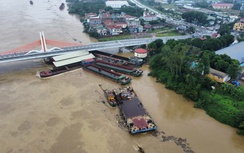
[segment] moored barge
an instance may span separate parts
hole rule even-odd
[[[129,131],[129,133],[134,134],[151,131],[156,130],[156,125],[144,107],[140,100],[137,96],[133,89],[134,88],[128,87],[121,89],[120,93],[116,95],[116,99],[118,103],[119,108],[122,116],[124,117],[125,121],[126,124]]]
[[[118,72],[130,75],[135,76],[137,77],[142,75],[143,71],[137,68],[134,68],[130,67],[117,64],[113,63],[106,62],[99,60],[97,60],[93,63],[96,65],[101,66],[99,67],[104,67],[115,71]]]
[[[121,74],[108,69],[104,68],[94,65],[88,65],[82,68],[85,70],[93,73],[104,77],[105,78],[110,79],[122,85],[125,85],[131,82],[131,78],[127,76]]]
[[[39,75],[41,78],[49,77],[63,73],[74,70],[80,68],[81,68],[81,64],[79,63],[75,63],[70,65],[60,67],[56,68],[58,67],[54,67],[52,70],[42,71],[40,72]]]
[[[104,61],[115,63],[127,66],[134,67],[138,66],[142,66],[143,62],[143,61],[136,60],[121,56],[117,55],[104,52],[100,51],[91,51],[92,54],[98,59],[100,59]]]

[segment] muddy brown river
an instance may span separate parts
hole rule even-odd
[[[105,99],[101,90],[98,85],[102,84],[103,88],[120,88],[118,84],[84,71],[80,69],[57,76],[46,79],[40,79],[36,74],[41,71],[50,68],[40,60],[32,60],[28,61],[0,64],[0,153],[119,153],[136,153],[136,144],[141,145],[146,153],[182,153],[186,152],[205,153],[244,153],[244,137],[236,134],[236,129],[218,122],[209,116],[202,110],[193,108],[193,102],[185,100],[182,96],[177,94],[172,91],[165,89],[164,85],[155,82],[155,79],[147,76],[149,70],[147,65],[142,66],[144,73],[142,77],[137,78],[133,78],[131,85],[137,93],[142,102],[158,126],[158,133],[147,133],[135,135],[130,135],[118,122],[118,109],[110,107],[107,103],[103,103]],[[65,0],[33,0],[34,4],[30,5],[29,1],[3,0],[0,3],[0,21],[1,25],[0,30],[0,53],[34,41],[39,39],[39,31],[44,31],[47,39],[88,44],[96,41],[82,32],[83,28],[77,17],[68,14],[66,8],[62,11],[59,10],[59,5]],[[132,56],[132,53],[124,53],[123,56]]]

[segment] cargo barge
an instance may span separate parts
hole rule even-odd
[[[42,71],[39,73],[39,76],[42,78],[49,77],[63,73],[77,69],[82,67],[82,66],[79,61],[78,63],[76,63],[60,67],[53,67],[53,68],[52,70]]]
[[[129,131],[129,133],[134,134],[151,131],[156,130],[156,125],[144,107],[140,100],[137,96],[133,89],[134,88],[128,87],[121,89],[119,93],[116,96],[116,100],[118,104],[120,111],[120,112],[124,119],[126,124]]]
[[[92,54],[98,59],[105,61],[114,63],[127,66],[134,67],[142,66],[143,62],[144,61],[140,61],[138,60],[132,59],[125,57],[117,55],[104,52],[100,51],[91,51]]]
[[[130,67],[117,64],[113,63],[105,62],[100,60],[96,60],[94,63],[94,64],[99,66],[102,67],[110,69],[115,71],[118,72],[130,75],[135,76],[137,77],[142,75],[143,71],[137,68],[134,68]]]
[[[122,85],[125,85],[131,82],[131,78],[121,74],[113,71],[114,70],[111,70],[104,68],[94,65],[88,65],[82,68],[85,70],[93,73],[104,77],[104,78],[111,79],[113,81]]]

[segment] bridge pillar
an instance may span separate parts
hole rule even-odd
[[[42,60],[47,64],[53,64],[53,60],[54,61],[51,57],[47,57]]]
[[[123,47],[119,47],[119,48],[118,52],[121,53],[119,52],[123,52]]]

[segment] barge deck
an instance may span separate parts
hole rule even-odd
[[[131,78],[121,74],[113,71],[111,70],[96,66],[97,65],[88,65],[84,67],[83,68],[83,69],[88,71],[102,76],[108,79],[110,79],[122,85],[125,85],[131,82]]]
[[[121,113],[125,120],[125,122],[129,131],[131,134],[135,134],[145,132],[156,130],[156,125],[144,107],[140,100],[137,96],[133,89],[129,87],[122,89],[120,93],[117,95],[116,96],[116,100],[118,101],[118,105]]]
[[[135,68],[133,68],[126,66],[116,64],[102,61],[100,60],[96,60],[94,64],[102,67],[108,68],[117,72],[118,72],[134,76],[138,76],[137,77],[142,75],[143,71],[139,69]]]

